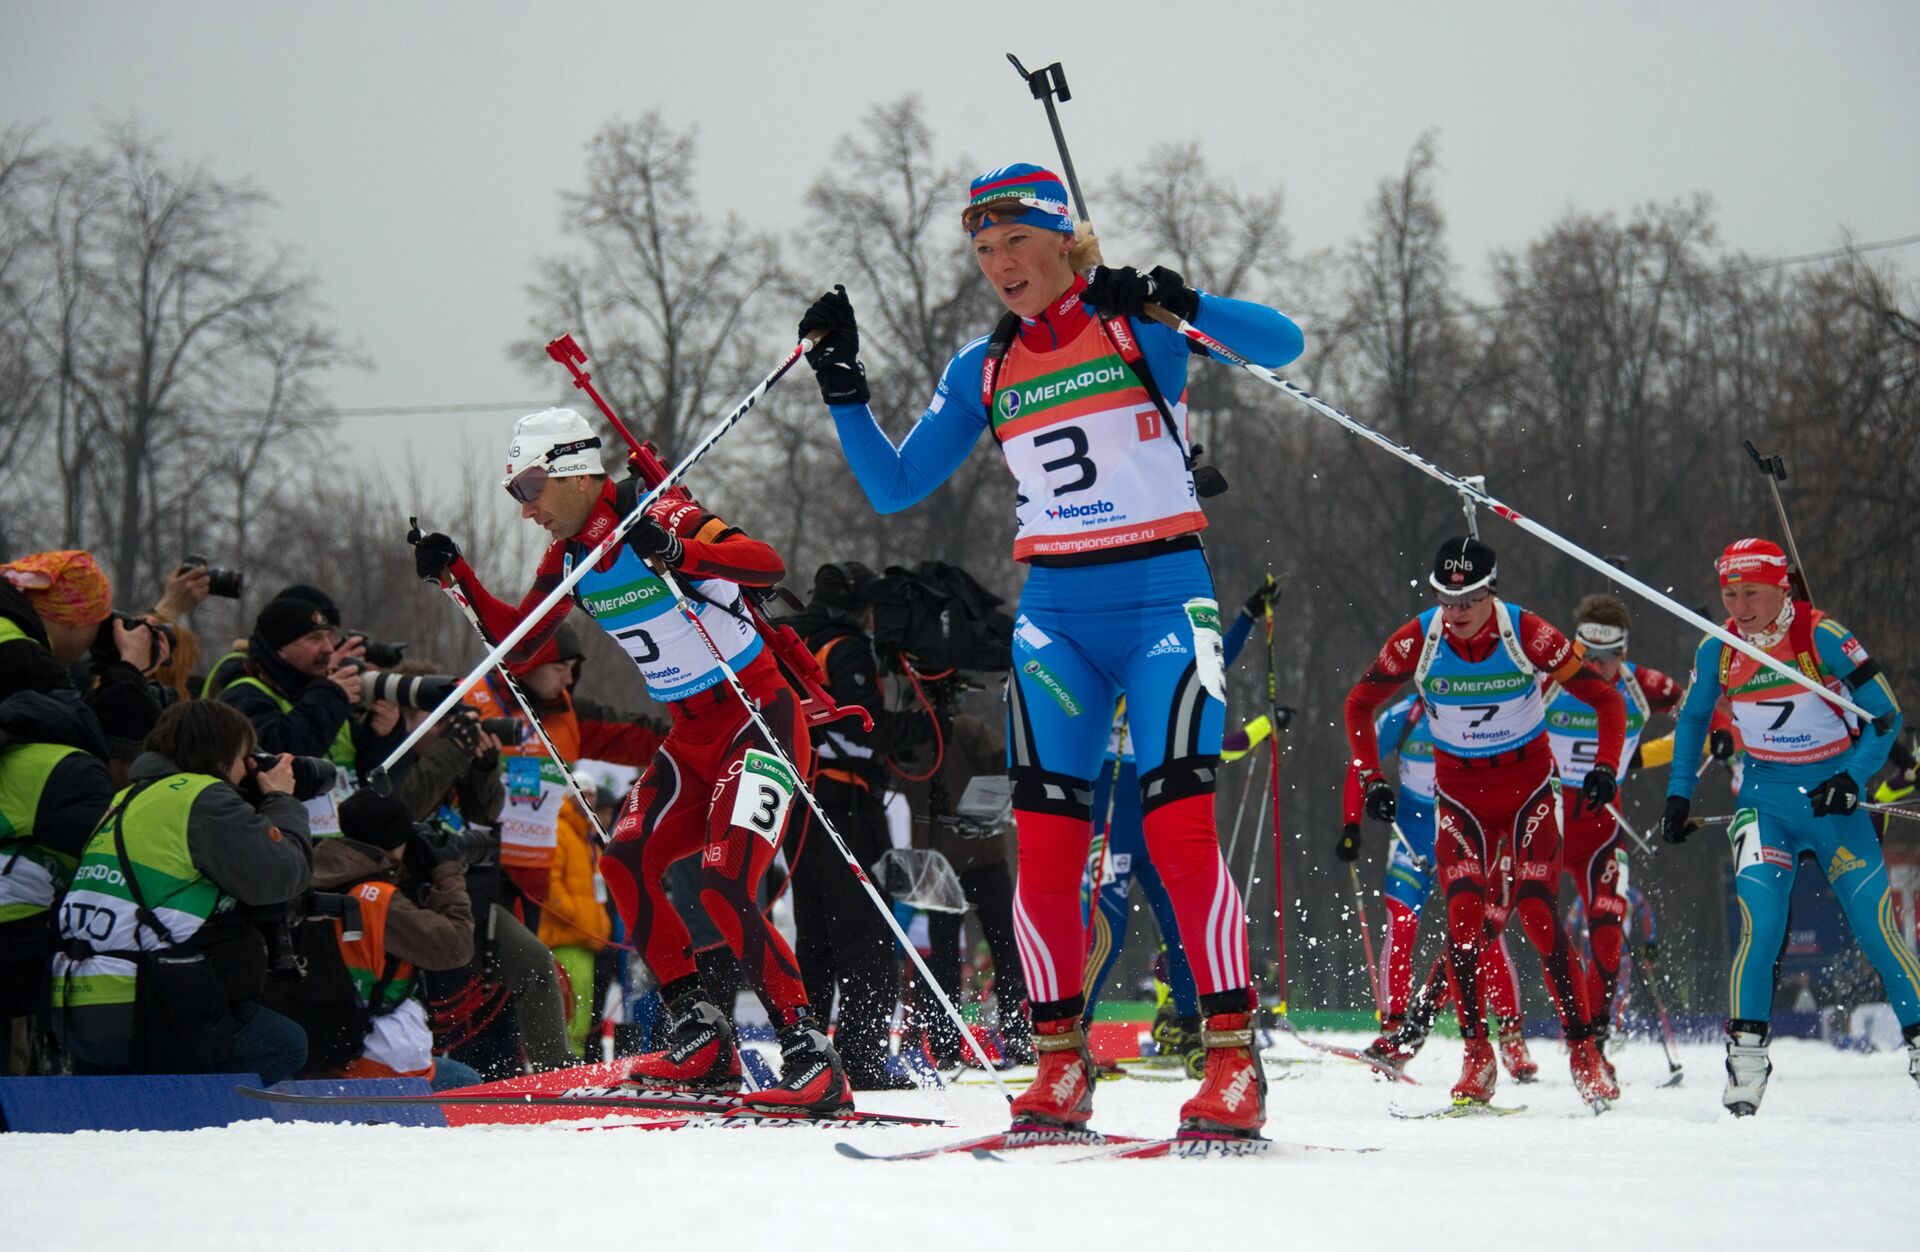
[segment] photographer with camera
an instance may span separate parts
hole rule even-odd
[[[313,884],[315,890],[348,894],[358,903],[359,925],[350,930],[340,918],[327,920],[351,981],[354,999],[347,1020],[359,1029],[339,1039],[308,1026],[314,1038],[309,1067],[340,1077],[424,1076],[439,1090],[480,1082],[478,1072],[451,1058],[436,1059],[426,1009],[418,993],[418,972],[454,970],[469,964],[474,954],[474,920],[459,849],[418,830],[399,800],[362,789],[346,799],[340,807],[341,838],[320,841],[314,849]],[[334,1050],[351,1058],[336,1059]]]
[[[0,566],[0,700],[24,690],[45,693],[75,709],[98,740],[88,750],[105,759],[116,744],[126,756],[151,728],[161,709],[160,699],[147,679],[167,661],[171,644],[171,630],[154,622],[113,612],[111,584],[92,556],[84,551],[59,551],[34,554]]]
[[[71,1056],[84,1066],[107,1072],[256,1072],[269,1084],[295,1076],[304,1062],[308,1043],[298,1024],[258,1004],[266,979],[268,949],[252,910],[293,901],[308,888],[311,846],[305,811],[296,797],[296,761],[283,753],[269,766],[254,755],[254,734],[245,717],[224,705],[195,701],[175,704],[161,715],[123,790],[88,841],[58,914],[59,940],[52,967],[54,1026]],[[309,763],[306,781],[324,782],[316,763]]]
[[[869,872],[891,846],[883,800],[887,782],[886,760],[931,737],[924,716],[885,709],[865,594],[875,575],[858,561],[819,566],[806,610],[789,621],[819,662],[829,693],[842,708],[864,707],[875,720],[871,733],[849,718],[814,728],[816,797],[854,855]],[[890,1030],[901,978],[894,937],[844,859],[808,813],[790,852],[796,935],[795,952],[813,1004],[831,1006],[837,986],[839,1005],[835,1041],[854,1089],[885,1089],[911,1086],[910,1080],[886,1070]]]
[[[338,767],[340,776],[332,792],[307,802],[314,837],[338,835],[337,804],[351,792],[358,771],[374,767],[400,738],[399,708],[390,701],[374,701],[363,718],[355,716],[355,706],[361,703],[364,647],[356,642],[342,648],[336,640],[335,629],[320,607],[308,600],[282,596],[261,609],[248,643],[245,675],[227,685],[218,700],[241,711],[251,722],[263,750],[326,758]]]
[[[563,1068],[580,1062],[568,1043],[565,1007],[552,955],[515,910],[514,890],[502,881],[502,847],[498,833],[508,795],[502,781],[503,744],[483,726],[480,709],[463,703],[434,725],[411,751],[392,767],[393,794],[413,821],[438,826],[441,837],[465,848],[468,891],[478,923],[478,950],[467,971],[437,971],[427,987],[462,1058],[492,1079],[518,1073],[518,1050],[507,1041],[471,1039],[469,1028],[503,992],[513,1000],[513,1017],[527,1061],[536,1071]],[[403,700],[402,729],[410,733],[443,695],[445,679],[427,659],[408,659],[378,681]]]

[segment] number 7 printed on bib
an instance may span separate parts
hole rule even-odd
[[[744,754],[738,787],[730,817],[731,824],[746,828],[770,843],[777,843],[796,791],[796,780],[787,766],[775,755],[750,748]]]

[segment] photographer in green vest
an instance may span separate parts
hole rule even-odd
[[[108,1072],[256,1072],[269,1084],[295,1076],[307,1057],[306,1035],[296,1023],[258,1004],[267,973],[266,945],[250,909],[294,901],[309,885],[311,849],[305,810],[294,797],[294,761],[284,754],[266,768],[253,755],[254,735],[244,715],[222,704],[195,700],[164,711],[120,792],[86,846],[58,914],[59,942],[51,968],[54,1025],[69,1053],[81,1067]]]
[[[47,970],[54,940],[50,907],[69,879],[90,836],[110,804],[113,791],[105,762],[98,755],[98,735],[76,708],[42,692],[22,691],[0,700],[0,1046],[8,1053],[0,1073],[29,1073],[48,1057],[52,1049],[37,1049],[45,1030],[28,1032],[32,1018],[43,1016],[47,1005]]]

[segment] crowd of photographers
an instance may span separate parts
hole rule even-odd
[[[189,557],[146,613],[117,612],[107,576],[88,552],[43,552],[0,566],[0,1019],[8,1024],[6,1073],[254,1072],[269,1083],[295,1077],[422,1075],[441,1088],[579,1063],[610,983],[632,975],[597,869],[595,826],[609,824],[619,792],[600,793],[597,818],[567,798],[579,783],[550,758],[644,770],[666,728],[640,712],[603,707],[574,692],[584,655],[571,626],[516,675],[517,691],[497,672],[422,736],[375,787],[375,772],[449,690],[437,667],[350,629],[322,589],[296,583],[265,601],[246,640],[208,648],[190,621],[207,595],[239,596],[242,576]],[[871,732],[848,719],[817,730],[819,797],[856,859],[897,897],[928,910],[921,942],[944,989],[959,992],[962,913],[973,910],[1000,974],[997,999],[1010,1059],[1025,1059],[1024,994],[1012,941],[1009,824],[993,727],[959,710],[969,675],[1004,669],[1007,623],[977,584],[945,566],[875,575],[850,563],[822,568],[807,609],[790,620],[819,660],[835,698],[873,713]],[[856,1087],[902,1084],[889,1042],[903,998],[913,1049],[941,1066],[961,1059],[960,1035],[904,971],[892,932],[830,838],[797,819],[785,846],[802,969],[816,1003],[836,1005],[840,1048]],[[703,973],[729,1004],[740,980],[717,936],[695,937]],[[904,709],[888,709],[888,682],[915,695]],[[521,710],[523,698],[539,714],[541,738]]]
[[[117,613],[108,576],[86,551],[37,553],[0,566],[0,1020],[6,1024],[7,1073],[256,1072],[268,1083],[297,1076],[427,1076],[440,1087],[579,1063],[598,984],[613,978],[614,923],[596,893],[589,825],[508,690],[491,684],[430,729],[376,788],[364,784],[449,688],[434,666],[344,628],[332,599],[312,585],[290,585],[263,604],[249,636],[224,651],[204,646],[189,621],[207,595],[239,596],[242,576],[189,557],[148,612]],[[650,759],[662,727],[639,714],[573,703],[581,651],[569,631],[518,677],[548,731],[569,753],[640,765]]]

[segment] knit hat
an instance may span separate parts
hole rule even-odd
[[[69,627],[83,627],[102,622],[110,615],[112,603],[111,584],[93,557],[85,551],[66,550],[33,554],[0,566],[0,575],[24,594],[43,621]]]
[[[338,819],[342,836],[387,850],[400,848],[415,831],[407,809],[396,798],[381,795],[371,788],[356,791],[342,802],[338,809]]]
[[[319,589],[307,584],[292,584],[276,593],[275,599],[292,598],[306,601],[320,608],[329,625],[338,628],[341,624],[342,619],[339,609],[327,594]]]
[[[271,648],[277,651],[317,629],[330,629],[331,625],[322,609],[309,600],[291,597],[284,597],[270,602],[258,613],[253,634]]]
[[[1437,553],[1429,584],[1438,592],[1459,594],[1494,585],[1497,578],[1496,555],[1491,547],[1469,536],[1446,541]]]
[[[982,173],[971,181],[967,219],[976,206],[993,205],[987,213],[967,226],[970,238],[991,226],[1019,223],[1070,235],[1075,233],[1066,190],[1059,177],[1043,167],[1028,163],[1016,163]]]
[[[1779,545],[1765,539],[1749,538],[1737,541],[1726,548],[1716,564],[1721,587],[1742,582],[1772,585],[1784,588],[1790,587],[1787,556]]]

